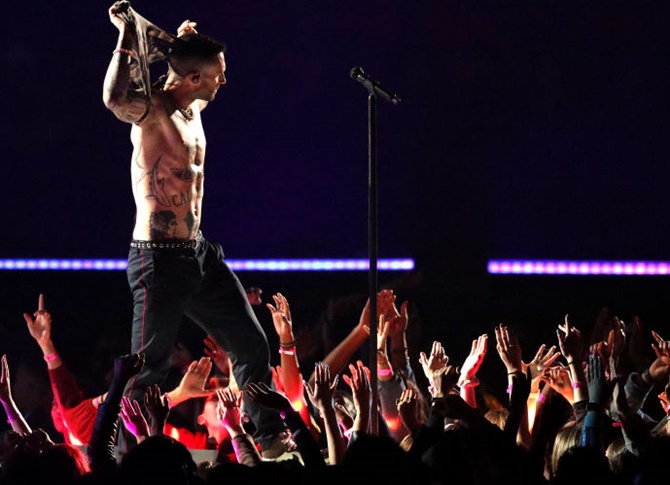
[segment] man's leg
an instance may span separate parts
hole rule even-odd
[[[213,337],[230,356],[236,381],[242,391],[249,382],[262,382],[273,388],[269,359],[269,349],[266,337],[250,306],[244,290],[237,277],[223,261],[223,252],[218,244],[203,241],[202,246],[198,251],[198,258],[202,266],[203,278],[200,289],[195,295],[186,311],[187,316],[191,318]],[[255,440],[260,443],[263,449],[269,447],[286,428],[278,413],[257,404],[250,399],[244,399],[245,408],[256,429]]]
[[[197,282],[200,278],[200,269],[193,255],[170,252],[163,252],[131,248],[127,273],[133,300],[134,310],[131,341],[131,353],[144,353],[145,359],[144,367],[136,377],[130,381],[126,390],[128,397],[143,404],[143,394],[149,385],[162,383],[168,373],[170,355],[178,335],[179,328],[186,305],[197,287]]]

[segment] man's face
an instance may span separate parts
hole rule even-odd
[[[200,75],[200,81],[201,85],[198,98],[207,101],[212,101],[215,97],[219,87],[227,82],[225,77],[226,65],[223,53],[219,53],[216,60],[201,70]]]

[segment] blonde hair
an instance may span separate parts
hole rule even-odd
[[[573,421],[570,421],[561,428],[556,435],[553,446],[551,457],[551,473],[553,477],[556,473],[556,472],[560,458],[569,450],[580,445],[582,426]]]

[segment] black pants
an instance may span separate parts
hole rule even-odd
[[[273,387],[269,361],[270,357],[267,339],[251,308],[244,290],[237,277],[223,260],[222,246],[200,238],[195,249],[164,250],[130,248],[127,273],[134,304],[131,351],[145,354],[145,364],[142,370],[129,384],[126,394],[141,403],[147,386],[162,383],[168,372],[170,355],[177,338],[182,316],[186,315],[212,336],[231,357],[233,373],[241,391],[250,382],[263,382]],[[244,407],[256,429],[254,437],[264,448],[284,429],[283,422],[276,412],[245,399]]]

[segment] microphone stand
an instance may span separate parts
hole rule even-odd
[[[378,326],[377,303],[378,271],[377,265],[378,255],[378,215],[377,192],[377,167],[376,128],[377,105],[375,92],[370,91],[368,98],[368,238],[369,260],[368,286],[370,306],[369,319],[370,338],[369,343],[369,359],[371,394],[372,398],[370,430],[373,436],[378,434],[378,413],[377,356],[377,332]]]
[[[353,68],[350,74],[353,79],[362,83],[368,90],[368,236],[369,262],[368,283],[369,301],[369,327],[370,331],[369,350],[369,363],[372,404],[371,411],[370,432],[374,435],[378,434],[379,427],[377,361],[377,333],[378,325],[377,302],[378,270],[378,215],[377,192],[377,94],[393,104],[397,104],[400,99],[364,73],[361,68]]]

